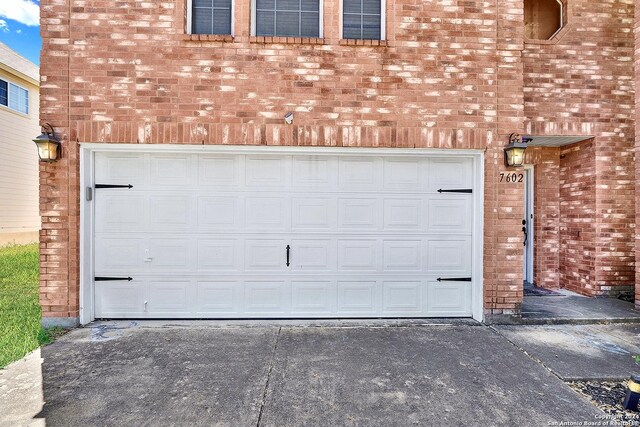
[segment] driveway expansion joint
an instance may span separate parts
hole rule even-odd
[[[279,327],[277,331],[273,347],[270,361],[264,388],[263,393],[262,399],[258,416],[256,427],[260,427],[264,410],[266,405],[269,383],[273,369],[275,360],[276,353],[282,328],[283,327]]]

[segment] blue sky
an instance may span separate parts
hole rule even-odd
[[[39,65],[39,54],[41,47],[41,43],[39,21],[39,0],[0,0],[0,41],[24,57]]]

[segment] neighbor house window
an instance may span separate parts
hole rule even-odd
[[[231,0],[192,0],[191,19],[191,34],[212,34],[227,35],[231,34],[231,21],[232,9]]]
[[[21,113],[28,114],[29,94],[28,90],[16,85],[12,83],[9,83],[3,80],[0,80],[0,105],[3,105]]]
[[[380,40],[383,38],[382,21],[382,10],[383,0],[343,0],[343,39],[350,39]]]
[[[321,0],[255,0],[255,36],[264,36],[301,37],[321,37],[320,32],[320,4]]]

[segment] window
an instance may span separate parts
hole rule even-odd
[[[343,0],[343,39],[356,39],[381,40],[383,36],[382,25],[382,0]]]
[[[255,36],[264,36],[303,37],[321,37],[320,32],[320,0],[255,0]]]
[[[564,3],[560,0],[524,0],[524,7],[525,37],[529,39],[548,40],[554,37],[564,26]]]
[[[231,0],[192,0],[191,31],[192,34],[212,34],[227,35],[231,34],[231,19],[232,13]]]
[[[21,113],[28,114],[28,91],[14,84],[9,84],[9,107]]]
[[[12,83],[9,83],[3,80],[0,80],[0,105],[8,106],[10,108],[21,113],[28,114],[29,92],[25,89]]]

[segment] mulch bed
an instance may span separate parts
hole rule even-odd
[[[576,381],[574,382],[568,382],[568,385],[591,401],[591,403],[605,412],[608,416],[606,420],[610,426],[640,426],[640,413],[623,409],[622,406],[626,391],[626,381],[619,382],[613,381]]]

